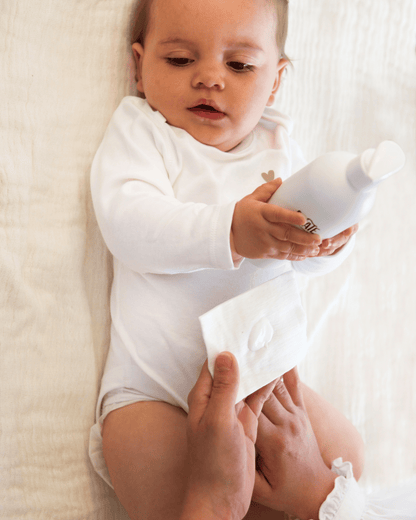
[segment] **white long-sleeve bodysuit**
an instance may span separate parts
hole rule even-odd
[[[256,310],[261,318],[255,330],[260,338],[264,324],[271,329],[276,322],[273,317],[289,313],[284,323],[292,323],[302,331],[304,316],[292,270],[315,276],[333,270],[347,257],[353,246],[353,239],[338,253],[330,257],[312,258],[300,262],[276,261],[274,265],[259,270],[246,259],[238,265],[233,264],[230,247],[230,232],[235,203],[272,177],[285,179],[305,164],[298,146],[290,137],[290,120],[273,109],[267,109],[254,131],[237,147],[228,153],[198,142],[184,130],[170,126],[159,112],[153,110],[144,99],[125,97],[115,112],[93,162],[91,184],[94,208],[103,237],[114,258],[114,277],[111,296],[111,343],[97,407],[97,423],[92,431],[90,450],[92,460],[99,474],[107,472],[101,456],[101,435],[99,423],[103,398],[107,405],[120,388],[133,390],[138,400],[162,400],[187,410],[187,395],[194,385],[207,355],[199,317],[219,305],[252,290],[257,291]],[[306,338],[286,349],[291,356],[279,359],[285,372],[298,363],[305,353]],[[239,365],[247,358],[255,372],[257,354],[242,344]],[[289,345],[277,330],[274,345]],[[277,293],[264,298],[268,283]],[[236,303],[244,312],[246,304],[237,299]]]

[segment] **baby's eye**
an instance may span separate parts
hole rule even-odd
[[[240,72],[253,71],[255,66],[241,62],[235,61],[230,61],[232,62],[228,62],[228,65],[235,71]]]
[[[177,57],[170,57],[166,58],[166,60],[168,63],[174,66],[181,67],[183,67],[187,65],[193,61],[193,60],[187,58]]]

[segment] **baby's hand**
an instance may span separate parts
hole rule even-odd
[[[335,236],[331,238],[323,240],[319,248],[320,250],[318,256],[328,256],[337,253],[349,240],[358,230],[359,226],[360,225],[356,224],[355,225],[347,229]]]
[[[230,239],[232,252],[241,256],[254,259],[263,258],[271,258],[294,261],[302,260],[309,256],[316,256],[320,253],[319,245],[321,241],[320,237],[294,227],[292,225],[305,225],[306,219],[301,213],[282,208],[267,202],[273,194],[283,183],[280,178],[262,185],[251,194],[242,199],[236,204],[233,219]]]

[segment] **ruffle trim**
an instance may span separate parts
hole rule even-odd
[[[341,457],[332,462],[332,471],[338,475],[336,479],[334,488],[321,506],[319,513],[319,520],[416,520],[416,478],[392,488],[379,490],[370,494],[366,497],[354,478],[352,464],[348,462],[343,462]],[[298,520],[300,519],[285,513],[285,520]]]
[[[354,478],[352,464],[349,462],[343,462],[342,457],[333,461],[331,470],[340,476],[335,481],[334,488],[320,507],[319,516],[319,520],[360,520],[365,510],[365,497],[363,492],[358,485]]]

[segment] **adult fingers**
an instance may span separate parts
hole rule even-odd
[[[201,370],[200,376],[188,396],[189,416],[190,421],[198,423],[201,421],[206,409],[210,398],[212,386],[212,378],[208,368],[208,360],[206,360]]]
[[[238,415],[238,419],[241,423],[243,427],[245,435],[249,438],[254,445],[256,441],[257,435],[257,424],[258,424],[256,416],[250,407],[245,403],[243,407]]]
[[[246,404],[251,408],[256,417],[259,417],[264,404],[271,394],[277,381],[276,379],[267,385],[266,385],[250,395],[245,399]]]
[[[262,411],[259,416],[257,422],[257,426],[256,449],[260,455],[267,459],[268,454],[270,459],[273,452],[273,450],[278,450],[276,439],[277,432],[276,427],[277,425],[272,422]],[[270,464],[274,461],[270,460]]]
[[[291,395],[286,387],[284,379],[280,379],[276,384],[273,393],[274,395],[285,410],[289,412],[294,412],[295,408],[295,405],[292,399]]]
[[[212,385],[211,393],[207,409],[216,416],[227,415],[232,411],[234,413],[235,400],[237,396],[239,383],[239,372],[237,360],[231,352],[222,352],[217,357],[215,361],[214,373],[214,377]]]
[[[264,503],[265,500],[267,500],[272,492],[272,488],[270,484],[265,477],[260,471],[256,471],[255,476],[255,480],[252,499],[259,503]]]
[[[263,405],[262,413],[275,425],[282,424],[284,421],[287,413],[293,413],[295,410],[295,406],[289,393],[284,383],[280,378],[277,382],[269,399]]]
[[[285,373],[283,377],[285,386],[292,400],[293,404],[300,408],[305,409],[302,390],[301,389],[301,384],[299,376],[297,367],[295,367],[286,373]]]

